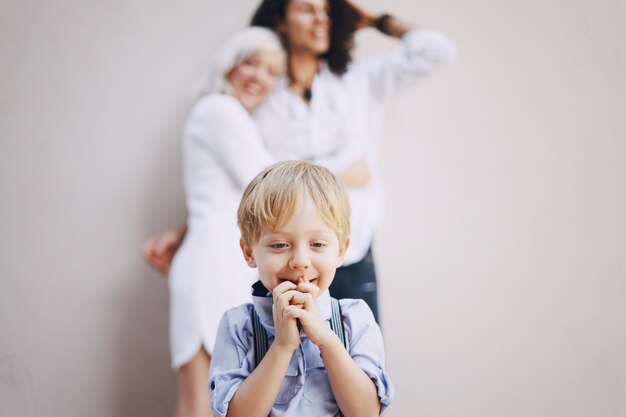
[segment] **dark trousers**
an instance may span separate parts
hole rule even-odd
[[[336,299],[349,298],[363,299],[368,304],[374,315],[376,321],[378,324],[377,289],[376,276],[371,247],[364,258],[358,262],[347,266],[342,266],[336,270],[335,278],[329,288],[330,294]]]

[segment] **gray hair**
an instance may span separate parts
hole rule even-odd
[[[264,28],[251,26],[238,31],[227,39],[217,50],[212,61],[207,80],[205,86],[202,90],[202,94],[219,93],[231,93],[232,87],[226,78],[230,71],[251,55],[260,52],[284,52],[281,41],[274,31]]]

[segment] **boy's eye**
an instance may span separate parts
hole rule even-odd
[[[287,247],[287,244],[285,243],[273,243],[275,244],[271,244],[270,246],[275,249],[282,249]]]
[[[311,246],[317,248],[321,248],[326,246],[325,243],[321,242],[315,242],[311,244]]]

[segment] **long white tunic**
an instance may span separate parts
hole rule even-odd
[[[263,144],[257,127],[249,114],[236,99],[229,95],[211,94],[198,101],[191,112],[184,128],[183,147],[184,183],[188,215],[186,236],[172,263],[169,279],[170,295],[170,348],[173,368],[177,368],[189,361],[198,351],[201,345],[211,354],[221,316],[227,309],[251,301],[250,286],[256,279],[256,272],[245,264],[239,245],[239,232],[236,222],[236,214],[243,189],[259,172],[273,161]]]

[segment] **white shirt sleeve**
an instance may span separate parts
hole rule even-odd
[[[218,161],[242,189],[263,169],[275,161],[265,147],[259,132],[252,118],[236,99],[228,95],[212,94],[200,100],[194,108],[186,127],[186,134],[202,148],[206,148],[213,153]]]
[[[413,83],[418,79],[429,74],[441,64],[451,60],[456,56],[456,46],[440,32],[427,29],[415,29],[402,36],[403,47],[400,52],[384,57],[361,61],[355,65],[360,67],[358,71],[365,71],[372,94],[380,100],[391,94],[399,92]]]

